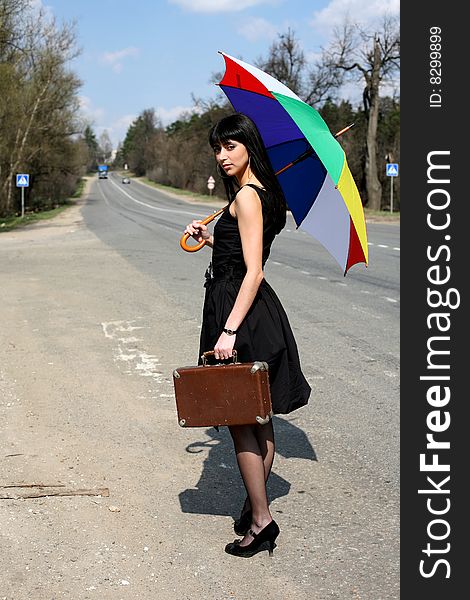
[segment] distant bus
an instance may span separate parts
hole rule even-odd
[[[107,179],[108,177],[108,165],[98,165],[98,175],[99,179]]]

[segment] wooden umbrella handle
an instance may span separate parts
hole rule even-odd
[[[191,235],[186,233],[180,238],[180,244],[181,248],[187,252],[195,252],[199,250],[206,244],[206,240],[203,240],[195,245],[191,246],[188,245],[187,242]],[[211,222],[218,216],[226,209],[228,205],[210,215],[200,222],[202,224],[206,225]]]

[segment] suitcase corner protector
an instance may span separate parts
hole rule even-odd
[[[180,419],[178,422],[181,427],[185,427],[186,423],[186,420],[184,419]]]
[[[272,411],[268,413],[265,418],[264,418],[260,416],[256,416],[256,422],[261,425],[264,425],[268,423],[271,419],[273,415]]]
[[[255,361],[250,371],[252,373],[250,374],[255,374],[258,370],[263,371],[268,371],[269,369],[268,363],[260,361]]]
[[[177,369],[176,368],[173,372],[173,378],[175,379],[179,379],[181,377]]]

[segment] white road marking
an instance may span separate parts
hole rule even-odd
[[[153,210],[164,212],[168,212],[174,214],[181,214],[188,215],[192,217],[199,215],[199,213],[195,211],[190,212],[188,211],[184,211],[176,209],[171,209],[160,207],[154,206],[138,200],[133,197],[126,191],[119,186],[111,179],[109,179],[110,183],[131,200],[139,204],[147,207]],[[199,216],[207,216],[202,214]]]
[[[377,244],[370,242],[368,242],[368,246],[376,246],[380,248],[390,248],[390,246],[382,244]],[[400,251],[400,247],[393,247],[393,250]]]
[[[382,319],[382,315],[374,315],[371,311],[360,306],[355,305],[351,305],[351,309],[364,314],[369,318],[373,318],[377,320],[381,320]]]
[[[157,211],[194,216],[199,214],[196,212],[191,212],[174,209],[170,209],[154,206],[138,200],[134,198],[125,190],[120,187],[115,182],[110,179],[111,184],[131,200],[136,203]],[[156,357],[142,353],[140,355],[140,363],[135,368],[142,371],[141,375],[149,376],[157,363],[155,363]],[[134,360],[137,355],[126,355],[122,351],[120,360]],[[282,263],[275,261],[271,261],[272,264],[292,269],[291,265]],[[131,339],[118,338],[121,343],[129,343],[132,341],[139,341],[137,338]],[[380,297],[392,303],[397,303],[398,300],[391,298],[382,296]],[[100,186],[98,186],[101,194],[107,205],[110,205]],[[107,337],[115,337],[108,335],[105,326],[110,324],[102,324],[104,332]],[[317,279],[326,281],[329,279],[323,276],[317,276]],[[380,244],[376,245],[381,248],[389,248],[389,245]],[[341,282],[335,283],[346,288],[348,284]],[[371,292],[367,290],[361,290],[361,293],[370,294]],[[305,275],[312,275],[307,271],[299,271]],[[284,232],[291,233],[292,229],[285,229]],[[400,251],[400,247],[394,247],[393,250]],[[374,246],[374,243],[368,242],[368,246]],[[301,230],[301,233],[307,233]]]
[[[157,356],[150,354],[136,347],[129,348],[127,344],[134,343],[142,340],[133,336],[126,337],[121,334],[128,332],[131,333],[138,329],[142,329],[145,327],[133,325],[139,319],[134,319],[130,321],[114,321],[101,323],[105,337],[114,341],[117,345],[114,350],[114,360],[123,362],[129,365],[129,369],[126,373],[131,374],[136,371],[140,376],[151,377],[159,383],[163,383],[165,380],[164,374],[157,370],[160,361]]]
[[[107,323],[101,323],[105,336],[114,340],[116,336],[114,334],[109,332],[109,330],[113,329],[120,332],[126,332],[133,331],[137,329],[143,329],[143,326],[134,326],[129,324],[135,321],[114,321]]]

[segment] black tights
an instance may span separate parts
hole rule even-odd
[[[266,482],[269,476],[273,463],[275,450],[274,433],[272,421],[264,425],[246,425],[229,427],[234,444],[238,464],[248,495],[248,501],[245,505],[246,509],[252,508],[253,522],[258,528],[266,525],[271,519],[266,489]]]

